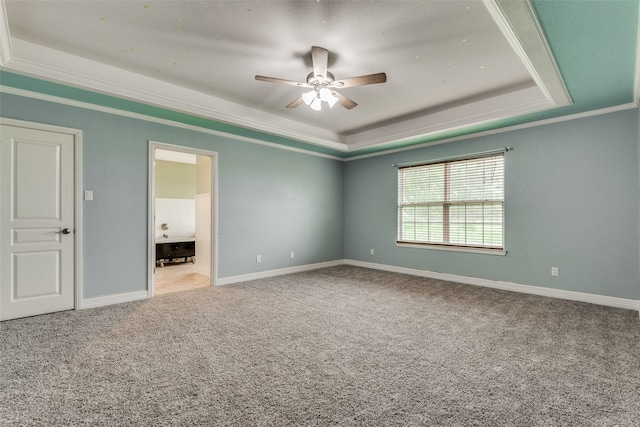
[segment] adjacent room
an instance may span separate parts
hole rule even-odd
[[[154,194],[151,215],[154,231],[155,257],[153,294],[157,295],[210,286],[211,282],[210,253],[212,215],[211,210],[211,157],[188,152],[156,148],[153,152],[153,178],[150,193]]]
[[[0,426],[72,425],[389,426],[542,425],[637,426],[640,413],[640,64],[638,52],[640,1],[459,0],[455,1],[34,1],[0,0]]]

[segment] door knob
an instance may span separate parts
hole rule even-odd
[[[65,234],[70,234],[70,230],[67,228],[65,228],[61,230],[60,233],[67,235]]]

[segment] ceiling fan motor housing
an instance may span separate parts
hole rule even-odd
[[[316,75],[312,72],[308,74],[307,79],[307,83],[315,87],[330,86],[335,82],[335,78],[333,74],[327,71],[327,76]]]

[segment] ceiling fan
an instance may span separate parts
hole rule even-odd
[[[328,51],[322,47],[313,46],[311,52],[313,71],[307,75],[306,82],[300,82],[256,75],[255,79],[261,81],[277,83],[307,88],[311,88],[313,90],[304,93],[297,99],[288,105],[287,108],[295,108],[304,103],[308,105],[313,109],[317,111],[321,111],[321,106],[323,101],[327,102],[331,108],[337,103],[350,110],[359,104],[338,92],[335,89],[381,83],[386,82],[386,73],[379,73],[337,80],[332,73],[327,70],[328,66]]]

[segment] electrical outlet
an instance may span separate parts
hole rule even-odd
[[[559,275],[559,271],[558,267],[551,267],[551,275],[555,277],[557,277]]]
[[[292,260],[295,256],[295,253],[296,252],[292,251],[290,253],[290,257]]]
[[[372,249],[374,248],[370,249],[370,254],[373,255],[374,255],[374,249]]]
[[[91,190],[85,190],[84,195],[84,197],[85,201],[89,201],[93,200],[93,191]]]
[[[256,257],[256,261],[257,263],[261,263],[261,255],[257,255]]]

